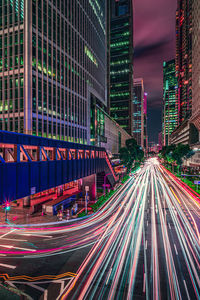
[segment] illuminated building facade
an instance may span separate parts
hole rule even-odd
[[[198,132],[198,137],[196,141],[200,142],[200,5],[199,1],[193,1],[192,17],[193,23],[193,36],[192,43],[193,41],[192,58],[192,89],[192,114],[191,121],[195,126]]]
[[[134,90],[133,111],[133,136],[136,140],[138,145],[140,145],[144,150],[145,145],[144,140],[146,135],[145,130],[146,132],[146,120],[143,120],[146,119],[146,100],[144,104],[144,100],[148,97],[144,93],[144,85],[142,77],[137,79],[134,79]],[[145,114],[145,118],[144,119],[144,114]]]
[[[161,150],[163,145],[163,141],[162,136],[163,136],[162,132],[163,131],[159,132],[158,137],[159,151]]]
[[[178,114],[177,93],[177,78],[175,72],[175,60],[171,60],[163,63],[163,142],[164,146],[169,145],[169,140],[171,133],[175,130],[178,125]]]
[[[113,119],[132,136],[133,131],[133,6],[131,0],[118,0],[120,1],[109,0],[108,3],[108,102],[110,114]]]
[[[176,73],[178,81],[178,117],[179,115],[178,123],[179,125],[191,116],[192,106],[192,4],[193,0],[178,0],[177,4],[178,3],[176,15]],[[198,2],[197,0],[193,2]]]
[[[147,95],[148,95],[145,91],[144,94],[144,152],[145,150],[147,154],[148,148],[148,138],[147,123]]]
[[[106,105],[105,86],[106,63],[105,6],[105,1],[95,0],[82,1],[74,0],[63,1],[59,0],[1,0],[0,5],[0,129],[24,133],[82,143],[90,143],[90,110],[93,95],[102,105]]]

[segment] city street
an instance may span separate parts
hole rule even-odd
[[[9,1],[1,0],[0,5],[0,300],[191,300],[200,300],[200,72],[200,0],[91,0],[87,1],[71,0]]]
[[[88,218],[77,222],[55,226],[27,227],[0,228],[0,260],[1,276],[10,286],[20,290],[31,299],[192,299],[200,299],[200,199],[198,199],[168,171],[160,165],[156,158],[152,158],[116,192],[109,202],[102,207],[100,211]]]

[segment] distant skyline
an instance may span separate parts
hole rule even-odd
[[[163,62],[175,58],[175,50],[176,40],[175,31],[176,13],[177,1],[173,0],[141,0],[135,0],[134,3],[134,78],[142,77],[144,81],[145,92],[148,92],[147,100],[148,98],[148,129],[149,141],[158,141],[158,134],[161,130],[162,118],[162,102],[163,80]]]

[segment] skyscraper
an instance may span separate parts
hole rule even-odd
[[[142,78],[134,79],[134,91],[133,110],[133,136],[136,140],[138,145],[140,145],[143,149],[145,145],[144,141],[146,133],[145,134],[146,126],[146,120],[144,120],[144,111],[146,117],[146,96],[144,93],[144,84]],[[144,102],[145,99],[145,104]]]
[[[145,91],[144,93],[144,149],[146,152],[147,154],[148,148],[148,137],[147,122],[147,97],[148,95]]]
[[[177,80],[175,72],[175,60],[171,60],[163,63],[163,142],[164,146],[169,144],[169,139],[170,135],[175,129],[178,125],[178,114],[177,93]]]
[[[47,137],[83,143],[90,142],[90,106],[93,98],[101,104],[106,105],[105,89],[106,59],[105,1],[95,0],[82,1],[74,0],[63,1],[59,0],[15,0],[1,0],[0,5],[0,129],[26,133]]]
[[[191,116],[192,102],[192,4],[193,0],[178,0],[177,10],[176,15],[176,71],[178,82],[178,114],[179,118],[178,122],[179,125]]]
[[[108,90],[109,108],[111,117],[123,128],[130,134],[132,135],[133,131],[133,9],[132,0],[121,0],[117,1],[113,0],[108,0]]]
[[[192,88],[192,115],[191,120],[192,122],[195,126],[199,133],[198,140],[199,142],[200,140],[200,5],[199,1],[193,1],[192,17],[193,23],[193,36],[192,63],[192,83],[193,81]]]

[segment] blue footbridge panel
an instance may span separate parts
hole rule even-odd
[[[62,141],[45,138],[5,131],[0,131],[0,203],[6,200],[10,201],[28,196],[51,188],[72,181],[94,174],[105,171],[105,173],[111,173],[111,175],[113,182],[118,180],[105,149],[98,147]]]

